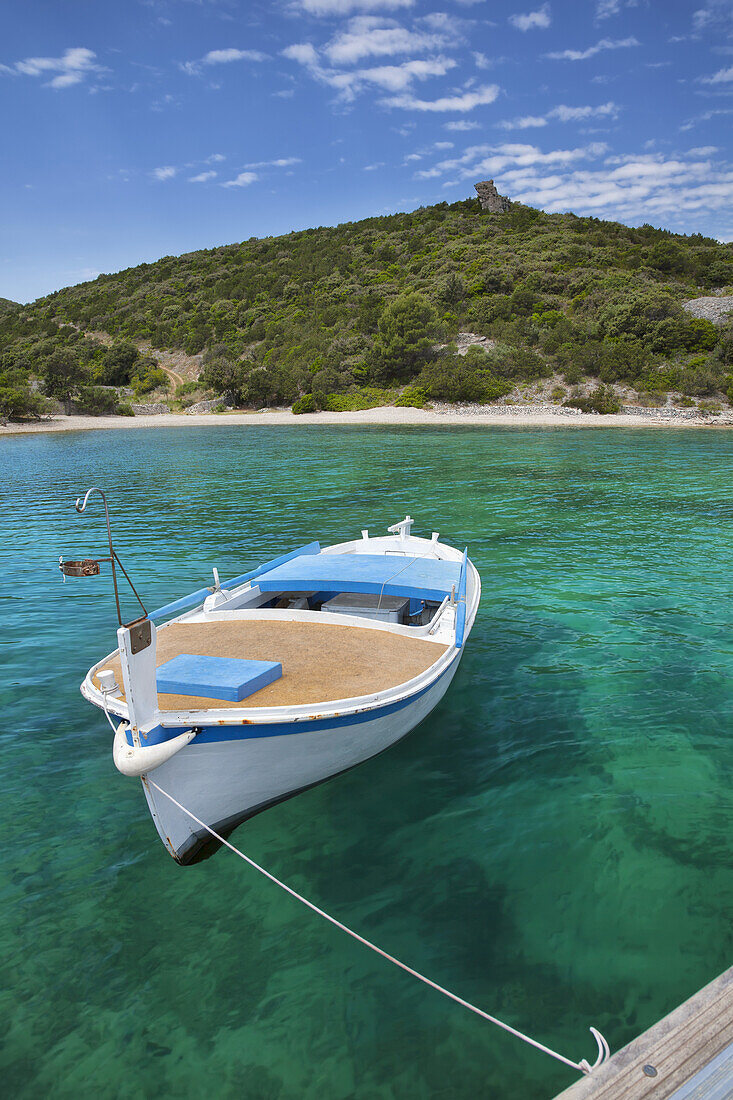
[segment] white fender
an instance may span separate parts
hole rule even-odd
[[[192,741],[196,734],[196,730],[188,730],[177,736],[159,744],[137,747],[129,745],[126,738],[126,727],[120,723],[115,735],[113,746],[113,758],[116,768],[124,775],[130,777],[138,777],[159,767]]]

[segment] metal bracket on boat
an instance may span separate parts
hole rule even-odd
[[[94,493],[98,493],[102,498],[104,504],[109,550],[109,556],[95,559],[87,559],[71,561],[64,561],[63,557],[59,557],[59,568],[63,577],[83,577],[100,575],[100,562],[109,562],[111,565],[115,599],[119,625],[136,626],[147,619],[147,611],[134,585],[117,555],[113,547],[108,505],[105,492],[97,487],[92,487],[86,493],[83,499],[77,498],[75,505],[76,511],[81,514],[85,511],[89,497]],[[130,624],[123,624],[121,613],[116,570],[116,565],[121,569],[141,607],[143,613],[141,618],[135,620]],[[148,625],[148,645],[150,638],[149,623]]]
[[[209,594],[204,601],[203,608],[205,612],[213,611],[219,606],[227,602],[229,598],[227,592],[222,589],[218,569],[213,566],[213,576],[214,582],[213,586],[208,586],[207,590]]]
[[[166,741],[150,746],[132,746],[127,743],[127,727],[121,722],[116,731],[113,744],[113,758],[116,768],[124,775],[130,777],[138,777],[153,771],[169,760],[194,739],[199,730],[194,728]]]
[[[414,520],[408,515],[401,521],[388,527],[388,533],[393,534],[398,534],[401,541],[404,542],[410,535]]]

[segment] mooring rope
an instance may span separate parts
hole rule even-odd
[[[598,1055],[593,1066],[585,1059],[574,1062],[508,1024],[493,1016],[435,982],[379,947],[347,926],[296,891],[230,843],[158,785],[150,776],[145,776],[146,782],[167,798],[180,810],[241,859],[291,896],[355,940],[423,983],[489,1022],[496,1025],[519,1039],[579,1072],[588,1075],[606,1060],[610,1053],[607,1042],[596,1028],[590,1027],[598,1047]]]

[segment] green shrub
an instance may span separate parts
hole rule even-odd
[[[495,374],[503,378],[527,381],[551,376],[553,372],[549,363],[540,355],[531,348],[516,347],[508,350],[492,360],[492,369]]]
[[[564,407],[577,408],[584,412],[591,412],[604,415],[616,413],[620,410],[621,402],[614,390],[609,386],[601,384],[587,396],[571,398],[563,402]]]
[[[292,404],[292,412],[297,415],[299,414],[312,413],[317,411],[315,402],[312,392],[301,396]]]
[[[122,386],[130,383],[134,367],[140,357],[138,349],[134,344],[127,342],[115,342],[104,351],[98,380],[105,385],[116,386]]]
[[[76,411],[82,414],[91,415],[112,415],[117,413],[119,407],[118,396],[115,390],[97,386],[81,386],[75,400]]]
[[[135,414],[130,403],[128,402],[119,402],[117,409],[117,415],[126,416],[134,416]]]
[[[719,329],[710,321],[706,319],[692,319],[686,323],[682,332],[683,346],[689,351],[700,350],[710,351],[715,348],[720,336]]]
[[[719,361],[726,365],[733,365],[733,324],[731,324],[721,333],[719,343],[716,350],[716,355]]]
[[[504,396],[512,390],[511,383],[494,375],[489,367],[477,368],[465,357],[443,356],[440,360],[425,367],[417,380],[418,387],[431,399],[442,400],[452,403],[486,403]],[[488,357],[484,355],[484,359],[488,362]]]
[[[407,386],[394,403],[396,407],[406,407],[425,408],[428,403],[428,396],[425,390],[419,386]]]
[[[129,380],[136,396],[148,393],[157,388],[170,389],[170,382],[168,376],[157,365],[157,361],[152,358],[142,358],[136,363],[134,372]]]
[[[175,396],[178,400],[183,397],[196,392],[202,387],[198,380],[193,380],[177,385],[175,392]]]
[[[7,384],[0,380],[0,417],[14,420],[37,419],[48,409],[48,403],[43,396],[30,388],[26,383],[18,381],[13,384]]]
[[[391,404],[396,398],[396,390],[363,387],[348,393],[330,393],[326,395],[323,408],[329,411],[341,412],[366,410],[367,409]]]
[[[681,392],[690,396],[711,396],[722,391],[726,384],[721,369],[715,370],[711,363],[704,366],[683,369],[677,372],[676,387]]]
[[[439,330],[437,314],[427,299],[418,293],[409,293],[396,298],[383,312],[379,319],[378,330],[373,349],[373,369],[375,378],[387,380],[409,380],[421,367],[424,363],[435,357],[434,342],[437,338]]]

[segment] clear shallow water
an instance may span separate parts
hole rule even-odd
[[[412,736],[373,761],[259,816],[236,832],[234,842],[324,907],[443,984],[576,1059],[595,1055],[588,1024],[600,1027],[615,1050],[729,965],[732,953],[733,649],[731,626],[733,437],[710,431],[331,429],[221,428],[42,435],[0,440],[2,530],[0,796],[4,820],[0,875],[0,1074],[8,1096],[327,1098],[550,1098],[573,1074],[427,990],[313,917],[225,852],[194,868],[177,868],[159,842],[137,783],[115,773],[106,721],[77,692],[89,664],[113,646],[115,621],[110,578],[61,584],[55,561],[103,550],[103,513],[74,514],[73,499],[92,483],[109,489],[118,551],[151,608],[203,584],[211,564],[230,577],[279,550],[317,537],[327,544],[369,527],[378,532],[410,510],[418,529],[468,547],[483,577],[484,601],[458,676],[444,702]]]

